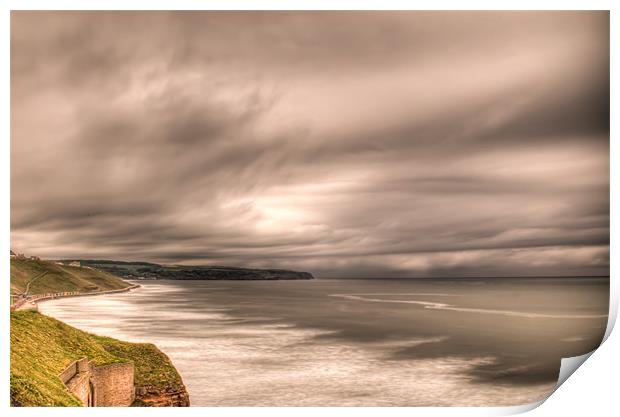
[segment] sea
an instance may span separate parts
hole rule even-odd
[[[289,281],[184,281],[162,280],[136,281],[142,286],[127,293],[59,299],[39,304],[40,311],[80,329],[128,341],[154,343],[173,360],[188,390],[192,406],[510,406],[534,403],[547,397],[556,387],[561,358],[582,355],[598,347],[606,330],[609,300],[609,278],[442,279],[324,279]]]

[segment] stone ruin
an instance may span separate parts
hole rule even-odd
[[[98,366],[84,358],[70,364],[59,376],[69,391],[81,401],[83,405],[89,407],[122,406],[129,406],[135,401],[134,370],[134,363],[118,363]]]

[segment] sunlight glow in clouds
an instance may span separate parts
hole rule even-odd
[[[13,12],[11,31],[12,148],[11,243],[14,250],[51,258],[82,257],[301,269],[323,276],[605,275],[609,269],[609,23],[607,12],[442,12],[310,13]]]

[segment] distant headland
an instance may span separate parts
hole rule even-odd
[[[314,279],[312,273],[280,269],[258,269],[223,266],[201,266],[167,265],[145,262],[134,262],[107,260],[88,260],[66,259],[57,262],[69,265],[77,265],[106,272],[125,279],[150,279],[195,280],[305,280]]]

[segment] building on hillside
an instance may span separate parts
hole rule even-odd
[[[73,266],[80,267],[81,265],[80,261],[71,261],[69,264],[69,266]]]
[[[11,250],[10,251],[10,258],[13,259],[26,259],[26,256],[22,253],[17,254]]]

